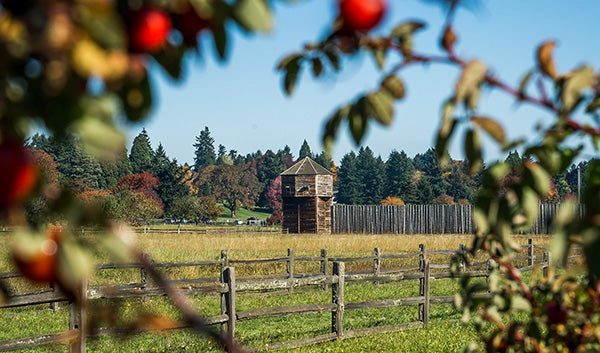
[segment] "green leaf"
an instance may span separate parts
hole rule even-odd
[[[423,22],[413,21],[409,21],[399,25],[394,28],[391,33],[391,37],[397,41],[402,50],[403,54],[409,56],[412,52],[413,46],[413,42],[412,37],[414,33],[420,30],[425,28],[425,24]]]
[[[403,38],[404,36],[411,35],[418,31],[426,28],[426,24],[424,22],[416,21],[409,21],[400,24],[393,28],[391,33],[392,37],[399,38]]]
[[[127,49],[127,39],[126,30],[122,19],[116,11],[96,11],[92,2],[80,2],[78,14],[78,24],[82,25],[87,31],[91,38],[102,47],[106,49]]]
[[[286,68],[290,62],[291,62],[303,57],[302,54],[297,53],[293,53],[286,56],[282,59],[281,59],[277,65],[277,70],[280,71],[287,70]]]
[[[531,303],[526,299],[521,296],[517,295],[512,295],[510,298],[511,302],[510,304],[511,310],[518,312],[530,312],[532,308]]]
[[[491,137],[500,144],[505,144],[505,132],[501,125],[495,120],[490,118],[478,116],[472,116],[469,120],[482,129]]]
[[[482,235],[489,233],[490,227],[488,220],[485,213],[481,209],[477,208],[475,208],[473,212],[473,218],[474,224],[477,234]]]
[[[84,113],[81,119],[77,120],[72,127],[80,139],[86,151],[93,156],[102,159],[111,160],[120,154],[125,146],[126,140],[124,134],[113,124],[113,118],[116,114],[117,107],[114,99],[107,97],[83,100],[82,104]]]
[[[561,203],[558,208],[557,212],[552,221],[553,229],[561,229],[565,227],[574,220],[575,220],[577,216],[577,211],[578,205],[573,198],[565,198]]]
[[[483,165],[482,153],[481,148],[481,142],[478,134],[476,130],[470,129],[465,133],[465,137],[464,144],[465,154],[469,163],[470,174],[474,174],[477,173]]]
[[[486,170],[484,177],[484,179],[490,179],[488,180],[484,180],[484,183],[489,184],[498,184],[501,180],[505,178],[507,174],[511,171],[510,165],[506,162],[500,162],[494,164],[488,168]]]
[[[527,87],[533,76],[534,72],[533,68],[532,70],[527,71],[525,75],[520,79],[518,90],[519,88],[519,94],[520,96],[524,96],[526,92]]]
[[[561,231],[554,232],[551,238],[551,260],[554,265],[562,266],[566,265],[569,249],[569,236],[567,232],[563,229],[559,230]]]
[[[393,119],[394,110],[393,106],[393,102],[390,96],[384,92],[379,91],[366,95],[366,106],[370,114],[375,120],[383,125],[388,126],[392,123]]]
[[[547,171],[537,163],[531,162],[525,164],[524,177],[528,181],[528,185],[532,187],[537,192],[540,197],[544,197],[550,192],[551,188],[551,178]]]
[[[334,70],[335,71],[339,71],[340,69],[340,59],[338,54],[335,50],[325,49],[327,50],[323,50],[323,52],[329,61],[329,62]]]
[[[583,92],[587,89],[591,88],[595,81],[594,68],[587,66],[582,66],[566,75],[561,92],[561,96],[564,111],[571,112],[579,103],[583,97]]]
[[[266,1],[262,0],[240,0],[234,5],[233,12],[234,18],[238,24],[240,24],[243,29],[250,32],[258,31],[263,32],[271,32],[273,28],[274,22],[270,9]]]
[[[178,80],[181,78],[182,72],[182,61],[186,51],[184,46],[175,46],[169,43],[162,48],[162,50],[153,55],[155,59],[160,65],[173,79]]]
[[[367,129],[368,123],[368,119],[365,113],[366,98],[362,96],[351,108],[348,117],[349,128],[352,136],[356,145],[360,145],[360,143]]]
[[[450,140],[458,122],[456,119],[451,118],[449,119],[443,119],[439,130],[437,136],[435,149],[437,156],[439,162],[441,166],[446,166],[449,161],[448,158],[449,154],[447,153]]]
[[[378,68],[381,70],[384,68],[385,63],[386,51],[384,48],[380,47],[375,47],[371,49],[374,58]]]
[[[342,120],[348,117],[351,107],[348,105],[339,109],[329,118],[325,124],[324,129],[322,140],[324,147],[329,152],[337,135],[338,130]]]
[[[312,72],[314,77],[320,77],[323,71],[323,64],[320,58],[316,57],[313,57],[311,60],[312,68]]]
[[[124,111],[129,121],[133,122],[137,122],[141,121],[147,117],[150,111],[152,104],[152,96],[151,87],[148,76],[144,75],[143,77],[126,81],[117,93],[122,102]]]
[[[474,60],[469,62],[465,65],[455,86],[455,98],[457,102],[465,102],[471,109],[476,102],[473,102],[473,97],[478,98],[479,92],[479,88],[484,81],[487,73],[487,66],[479,60]]]
[[[404,98],[405,94],[405,87],[403,82],[398,76],[394,74],[390,74],[383,79],[380,86],[382,90],[383,89],[396,99],[400,99]]]
[[[227,32],[225,29],[224,23],[215,24],[211,27],[211,31],[214,45],[218,58],[222,61],[227,58],[228,45],[228,41]]]
[[[596,95],[592,100],[586,107],[586,113],[592,113],[599,109],[600,107],[600,96]]]
[[[84,280],[89,278],[93,271],[93,263],[91,257],[79,246],[75,242],[68,240],[64,240],[59,243],[58,256],[58,275],[61,285],[67,289],[75,292]]]
[[[538,216],[539,210],[539,197],[536,192],[531,187],[525,186],[521,191],[521,197],[520,201],[523,212],[523,216],[525,217],[524,222],[517,224],[526,230],[533,226],[534,223]]]
[[[283,84],[285,93],[290,96],[293,92],[296,86],[301,67],[300,63],[303,58],[302,56],[298,56],[293,59],[287,63],[284,70],[286,71],[284,77]]]

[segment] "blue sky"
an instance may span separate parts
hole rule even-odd
[[[281,78],[274,68],[281,57],[323,37],[335,15],[334,0],[305,0],[292,4],[276,3],[276,26],[272,34],[248,36],[235,29],[229,59],[225,64],[216,61],[208,35],[200,39],[205,44],[202,57],[192,57],[186,64],[187,75],[182,82],[173,83],[157,69],[153,70],[157,102],[150,118],[144,122],[127,128],[130,141],[145,127],[155,148],[161,142],[169,155],[182,163],[193,163],[195,137],[207,125],[215,141],[215,148],[220,144],[243,155],[257,151],[278,150],[288,144],[296,158],[303,139],[307,140],[313,152],[321,152],[322,123],[339,106],[353,99],[362,92],[376,87],[380,75],[371,57],[360,55],[344,61],[341,73],[314,80],[308,72],[304,73],[293,96],[286,97],[281,90]],[[458,11],[455,24],[458,35],[457,52],[463,59],[482,59],[500,78],[516,87],[521,76],[534,65],[535,48],[543,41],[553,39],[558,43],[554,53],[559,72],[564,72],[584,63],[600,67],[600,47],[596,43],[600,35],[597,17],[600,12],[600,2],[596,0],[551,1],[545,0],[482,0],[475,6]],[[434,66],[413,66],[400,73],[407,86],[407,98],[396,104],[395,122],[388,128],[371,125],[363,144],[385,159],[392,150],[404,151],[411,157],[431,147],[439,120],[442,101],[450,95],[459,72],[455,67]],[[512,99],[503,93],[487,90],[482,96],[480,113],[500,120],[511,138],[533,136],[535,124],[550,122],[551,116],[536,108],[516,105]],[[389,0],[390,10],[385,21],[376,31],[382,33],[401,22],[412,19],[423,19],[429,27],[415,37],[417,51],[427,53],[438,53],[437,40],[444,14],[440,8],[423,0]],[[336,163],[344,154],[357,149],[343,128],[333,150]],[[449,150],[453,158],[462,159],[461,139],[457,139]],[[500,158],[503,154],[496,150],[491,150],[484,156],[489,160]],[[388,56],[388,63],[397,63],[397,57],[393,54]]]

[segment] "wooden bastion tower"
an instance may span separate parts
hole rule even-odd
[[[333,198],[333,174],[310,158],[306,157],[281,173],[281,182],[283,221],[282,227],[290,233],[331,233],[331,209]]]

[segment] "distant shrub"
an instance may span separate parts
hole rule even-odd
[[[401,206],[405,205],[404,201],[401,198],[392,196],[388,196],[380,202],[382,206],[383,205],[397,205]]]

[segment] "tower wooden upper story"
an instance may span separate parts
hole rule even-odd
[[[287,229],[288,233],[331,233],[331,208],[333,197],[333,174],[310,158],[306,157],[281,173],[283,220],[283,229]]]

